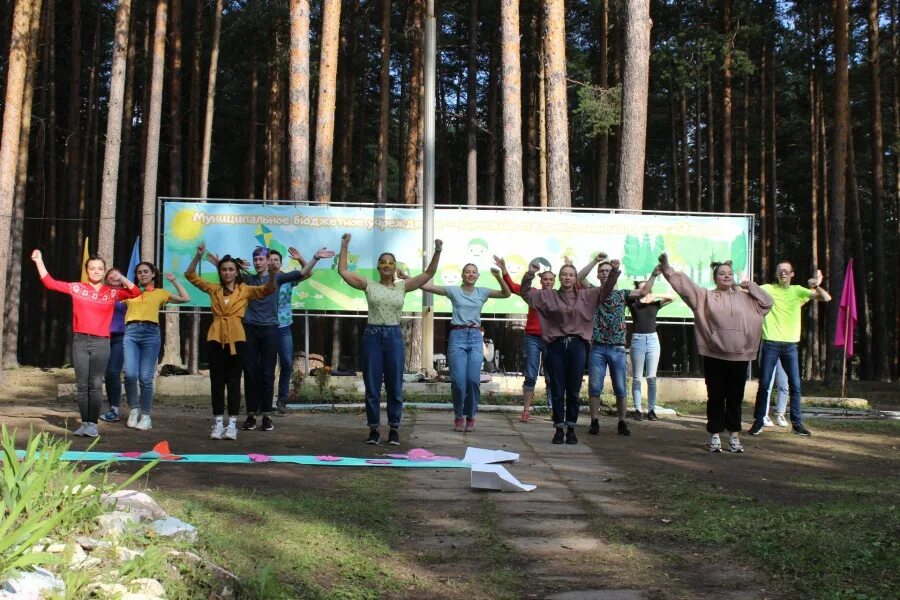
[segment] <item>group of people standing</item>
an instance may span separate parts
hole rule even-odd
[[[489,299],[519,294],[529,307],[525,330],[525,374],[522,421],[527,423],[542,360],[555,432],[551,443],[578,444],[576,429],[585,365],[589,371],[590,434],[598,435],[600,398],[608,369],[616,399],[619,435],[630,435],[626,419],[626,307],[634,322],[631,341],[632,391],[636,418],[642,418],[642,381],[646,372],[649,420],[656,420],[656,374],[660,351],[655,315],[671,298],[651,293],[660,273],[694,313],[697,348],[703,358],[707,395],[708,450],[721,452],[721,432],[729,431],[729,450],[741,453],[741,404],[750,361],[759,354],[760,382],[750,435],[757,435],[769,424],[768,399],[777,368],[784,372],[790,399],[790,418],[794,433],[811,435],[802,422],[797,344],[800,336],[800,308],[809,300],[829,301],[831,296],[821,287],[821,271],[804,287],[792,285],[793,267],[786,261],[777,264],[777,283],[760,286],[746,279],[737,284],[730,262],[711,264],[715,289],[702,288],[671,266],[665,253],[647,281],[636,281],[634,290],[616,289],[621,264],[600,251],[580,272],[570,263],[559,268],[559,288],[554,290],[556,275],[547,269],[539,275],[540,288],[532,287],[542,265],[534,260],[519,285],[511,280],[504,259],[495,256],[492,271],[500,290],[476,286],[480,273],[476,264],[464,265],[460,286],[432,286],[442,251],[442,240],[436,240],[431,260],[423,273],[412,277],[399,270],[395,256],[387,251],[377,258],[378,280],[370,280],[348,269],[349,233],[342,236],[337,272],[348,285],[365,293],[369,314],[362,338],[362,365],[369,444],[380,444],[380,399],[383,385],[387,396],[388,444],[399,444],[403,405],[402,390],[405,351],[400,321],[406,293],[419,289],[448,297],[452,306],[448,350],[455,431],[473,432],[479,402],[483,339],[480,311]],[[213,418],[212,439],[236,439],[241,405],[241,380],[244,376],[247,415],[241,429],[271,431],[276,362],[282,360],[276,408],[285,408],[293,361],[291,297],[293,287],[310,276],[317,262],[336,253],[322,246],[307,263],[294,247],[288,253],[302,268],[283,273],[281,252],[257,246],[252,255],[253,275],[247,262],[227,254],[219,259],[201,244],[183,276],[209,297],[213,318],[207,336]],[[54,280],[46,270],[39,249],[31,253],[44,286],[73,298],[73,362],[76,374],[76,394],[82,422],[75,435],[98,436],[97,421],[119,422],[120,374],[124,368],[129,427],[150,430],[154,380],[160,346],[159,311],[165,304],[190,302],[189,295],[172,274],[165,275],[179,294],[162,289],[160,273],[149,261],[137,264],[135,285],[95,255],[85,263],[86,281],[67,283]],[[195,272],[204,255],[217,268],[218,282],[203,279]],[[111,408],[101,415],[104,379]],[[585,280],[596,265],[599,287]],[[784,426],[785,399],[775,418]]]

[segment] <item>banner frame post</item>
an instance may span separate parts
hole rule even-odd
[[[435,133],[436,47],[436,25],[434,0],[427,0],[426,5],[424,40],[425,49],[424,58],[424,100],[425,104],[424,123],[423,206],[423,271],[427,267],[434,241]],[[422,368],[428,370],[433,369],[434,323],[433,294],[423,291],[422,302]]]

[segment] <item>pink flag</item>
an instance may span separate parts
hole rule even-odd
[[[846,270],[835,330],[834,346],[838,347],[845,346],[845,356],[854,356],[854,330],[857,320],[857,311],[854,279],[853,260],[850,258]]]

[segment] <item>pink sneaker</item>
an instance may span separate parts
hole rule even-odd
[[[524,423],[525,423],[529,422],[530,413],[527,411],[523,411],[523,412],[519,420]]]
[[[464,422],[463,418],[455,418],[454,421],[454,431],[458,432],[462,432],[465,431]]]
[[[474,430],[475,426],[475,419],[473,418],[467,418],[466,421],[465,430],[466,432],[470,432]]]

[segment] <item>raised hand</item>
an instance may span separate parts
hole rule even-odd
[[[817,287],[822,283],[823,279],[823,275],[821,270],[817,270],[815,276],[808,280],[808,286],[812,288]]]
[[[749,288],[750,282],[750,278],[746,275],[742,275],[741,279],[740,284],[739,284],[741,288],[745,289]]]
[[[164,275],[165,279],[173,283],[176,281],[176,276],[172,273],[165,272]]]
[[[607,259],[608,259],[608,254],[602,251],[598,251],[595,256],[596,263],[597,262],[601,262]]]
[[[441,252],[443,243],[441,239],[435,239],[434,244],[434,251],[437,252]]]
[[[663,253],[659,255],[658,259],[660,270],[665,267],[669,265],[667,254]]]
[[[210,252],[209,251],[206,255],[206,260],[212,264],[213,266],[217,266],[220,261],[220,260],[217,254]]]
[[[197,246],[197,250],[196,255],[201,256],[205,253],[206,249],[206,247],[205,243],[202,243]]]
[[[562,256],[564,265],[574,265],[574,261],[572,257],[568,255],[564,255],[563,258]]]
[[[349,233],[344,233],[341,238],[342,247],[343,246],[348,246],[351,239],[351,234]]]
[[[111,283],[114,284],[118,283],[122,280],[122,276],[120,272],[116,270],[112,270],[107,276],[107,280]]]
[[[501,272],[506,272],[507,270],[505,259],[494,254],[493,258],[495,265],[500,268]]]
[[[651,274],[651,277],[656,277],[660,275],[661,273],[661,267],[660,265],[656,265]]]
[[[323,246],[316,251],[314,258],[318,259],[329,258],[333,257],[336,253],[328,249],[327,247]],[[296,260],[300,260],[299,258]]]
[[[619,269],[621,262],[617,259],[614,259],[610,260],[610,265],[612,269],[614,271]]]
[[[409,279],[409,274],[402,270],[397,269],[396,273],[396,277],[399,279],[404,280]]]
[[[294,247],[289,247],[288,249],[288,253],[290,257],[299,262],[303,261],[303,258],[299,251]]]
[[[31,256],[31,260],[35,262],[39,262],[42,261],[42,253],[40,250],[36,249],[32,252]]]
[[[541,266],[539,262],[537,261],[533,261],[529,266],[529,270],[532,274],[536,274],[540,270]]]
[[[500,278],[501,274],[501,270],[497,267],[491,267],[490,270],[493,276]]]

